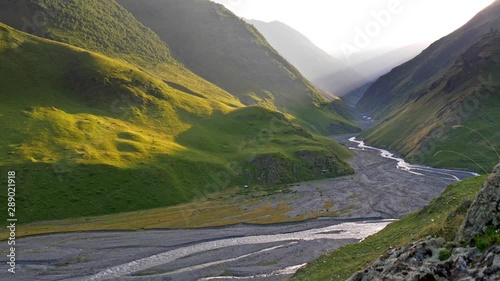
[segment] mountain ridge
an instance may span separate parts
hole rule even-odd
[[[496,28],[500,28],[500,20],[496,16],[500,9],[500,2],[496,1],[455,32],[437,41],[414,59],[394,69],[371,86],[356,107],[373,115],[380,121],[363,134],[369,144],[398,151],[409,161],[441,167],[468,169],[483,173],[493,167],[498,160],[492,154],[498,147],[489,144],[499,142],[497,115],[498,101],[498,89],[496,83],[498,79],[498,47],[495,43],[497,35]],[[475,154],[463,153],[471,146],[475,148]]]
[[[366,78],[353,70],[339,60],[335,59],[314,44],[310,39],[291,27],[279,21],[275,21],[268,23],[256,20],[245,20],[250,24],[256,27],[276,50],[295,66],[311,81],[320,88],[330,92],[340,97],[345,95],[368,82]]]
[[[53,34],[52,39],[36,37],[0,23],[0,79],[3,85],[0,93],[4,101],[0,105],[0,126],[9,132],[0,141],[0,153],[7,156],[0,163],[3,169],[15,170],[20,179],[19,184],[27,187],[19,191],[18,196],[28,208],[20,208],[19,214],[25,223],[36,221],[105,214],[170,206],[202,198],[215,191],[247,184],[265,186],[352,173],[352,169],[344,162],[352,155],[347,149],[324,137],[310,133],[290,120],[283,114],[260,106],[244,106],[234,96],[197,76],[178,63],[166,61],[149,67],[138,62],[133,52],[123,56],[106,49],[93,48],[92,40],[78,41],[79,47],[57,41],[85,38],[85,22],[92,20],[107,32],[109,40],[120,35],[113,32],[108,20],[99,18],[114,14],[122,15],[130,25],[128,35],[142,29],[139,22],[110,1],[72,1],[72,11],[67,10],[56,1],[34,3],[42,10],[0,10],[0,20],[30,18],[31,13],[51,11],[47,14],[75,20],[74,24],[59,24],[50,20],[39,28]],[[265,177],[254,176],[260,171]],[[5,5],[11,1],[1,1],[0,5]],[[1,200],[6,202],[7,198],[1,194]],[[87,43],[93,50],[85,49]],[[315,155],[307,158],[302,154]],[[276,170],[287,172],[276,174]],[[289,172],[292,166],[295,172]]]
[[[354,124],[332,111],[328,106],[329,101],[293,66],[276,52],[256,29],[236,16],[222,5],[205,0],[182,1],[178,0],[148,0],[140,4],[136,1],[118,0],[121,4],[143,23],[157,33],[169,46],[176,58],[199,75],[223,88],[237,97],[246,105],[259,105],[280,110],[295,116],[300,124],[313,131],[319,131],[325,134],[359,131]],[[177,26],[171,31],[168,26]]]
[[[390,114],[396,106],[404,103],[406,97],[418,89],[421,84],[427,82],[433,75],[437,75],[442,71],[453,64],[458,56],[493,28],[498,28],[500,25],[500,20],[496,17],[497,12],[500,8],[500,2],[498,0],[479,13],[468,22],[457,30],[435,42],[415,58],[395,68],[375,82],[367,91],[365,96],[359,101],[357,108],[369,114],[379,117],[385,114]],[[430,57],[434,59],[430,61],[425,60]],[[460,37],[462,40],[452,40]]]

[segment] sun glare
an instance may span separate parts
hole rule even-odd
[[[493,0],[471,0],[467,1],[445,0],[436,1],[430,0],[413,1],[409,0],[359,0],[355,1],[345,0],[337,1],[315,0],[215,0],[235,12],[240,17],[265,21],[282,21],[305,35],[317,45],[330,53],[340,53],[343,44],[355,44],[356,37],[368,37],[366,49],[396,48],[414,44],[429,44],[453,31],[465,23],[481,10],[493,2]]]

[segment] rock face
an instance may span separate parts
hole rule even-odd
[[[456,242],[448,243],[442,238],[419,241],[407,246],[390,250],[371,266],[363,271],[358,272],[347,280],[352,281],[391,280],[431,281],[440,280],[458,280],[469,281],[482,280],[487,281],[500,280],[500,245],[491,246],[484,254],[475,247],[456,247]],[[467,213],[465,220],[455,238],[457,242],[469,243],[476,235],[481,234],[490,226],[499,226],[500,216],[500,163],[485,183],[478,196],[472,204]]]
[[[500,190],[499,186],[500,182],[500,164],[495,167],[495,168],[492,174],[484,185],[478,196],[469,209],[465,220],[460,230],[457,235],[457,240],[468,242],[477,234],[483,232],[489,226],[499,226],[500,222]]]
[[[482,253],[476,248],[456,248],[446,256],[446,242],[441,238],[416,242],[414,244],[390,251],[383,256],[373,265],[369,268],[355,274],[347,281],[364,281],[383,280],[406,281],[424,281],[459,280],[467,281],[480,280],[488,281],[499,280],[500,266],[500,246],[496,246],[489,249],[486,253]]]

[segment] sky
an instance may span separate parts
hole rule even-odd
[[[391,50],[415,44],[427,45],[452,32],[464,24],[485,7],[495,0],[213,0],[214,2],[221,3],[240,17],[268,22],[273,21],[280,21],[290,26],[304,34],[322,49],[335,56],[346,56],[352,53],[374,50]]]

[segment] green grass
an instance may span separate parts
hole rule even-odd
[[[162,2],[146,1],[135,8],[136,3],[118,2],[114,0],[101,1],[97,0],[79,0],[68,3],[64,0],[21,0],[14,3],[0,3],[0,21],[18,29],[22,29],[36,35],[79,47],[130,63],[162,80],[172,87],[205,99],[219,101],[231,107],[238,107],[242,105],[240,99],[244,102],[250,99],[246,104],[262,106],[272,110],[278,110],[295,115],[298,124],[305,125],[308,129],[323,134],[350,132],[359,130],[353,123],[321,104],[325,102],[320,93],[292,66],[272,49],[261,35],[252,27],[236,17],[224,8],[209,1],[180,1]],[[148,10],[147,16],[141,15],[142,9]],[[176,60],[179,59],[188,66],[189,70]],[[331,124],[336,125],[339,129],[331,130]],[[123,3],[133,14],[121,6]],[[34,25],[26,25],[26,20]],[[172,53],[176,53],[176,58],[172,58]],[[153,31],[144,25],[152,26]],[[221,16],[224,20],[218,21]]]
[[[475,61],[475,66],[464,66],[459,63],[453,67],[444,76],[436,77],[432,87],[428,86],[424,87],[419,95],[364,134],[370,144],[398,151],[410,161],[434,166],[459,168],[472,170],[481,173],[489,173],[499,160],[494,150],[500,151],[500,114],[498,110],[500,103],[499,89],[496,81],[500,81],[500,56],[498,48],[500,38],[499,34],[490,34],[469,49],[464,55],[469,60]],[[483,85],[483,79],[491,81],[492,85]],[[454,125],[462,125],[469,128],[454,128]],[[488,141],[482,138],[481,133]]]
[[[196,92],[205,99],[219,101],[230,107],[242,106],[238,99],[220,88],[194,74],[173,58],[168,47],[155,33],[138,21],[126,10],[113,0],[102,1],[94,0],[79,0],[70,2],[63,0],[45,0],[41,1],[25,0],[20,1],[0,3],[0,21],[14,28],[42,37],[106,55],[106,56],[132,64],[141,70],[167,83],[184,92]]]
[[[149,29],[140,24],[122,7],[114,1],[100,1],[94,0],[76,1],[39,0],[30,2],[37,6],[36,10],[45,12],[49,16],[46,37],[58,39],[65,43],[75,46],[83,46],[87,49],[117,57],[124,57],[141,63],[177,63],[171,56],[167,46]],[[98,20],[81,20],[85,18]],[[111,11],[113,16],[108,15]]]
[[[336,280],[345,280],[358,271],[375,261],[391,247],[395,248],[406,245],[419,239],[430,236],[443,237],[448,240],[452,240],[463,222],[469,205],[476,197],[487,177],[482,176],[450,185],[441,196],[434,200],[425,208],[389,225],[383,230],[359,243],[347,246],[339,249],[310,263],[306,268],[299,271],[291,280]]]
[[[154,0],[140,1],[117,0],[139,20],[159,35],[168,45],[174,57],[183,63],[197,74],[235,95],[246,105],[258,105],[288,113],[297,118],[296,122],[310,130],[325,134],[358,132],[357,126],[327,106],[325,100],[318,90],[294,67],[276,52],[256,29],[239,18],[223,6],[207,0],[190,1],[174,0]]]
[[[485,232],[485,233],[475,236],[473,240],[478,249],[482,251],[485,251],[491,247],[491,246],[500,244],[500,228],[496,227],[489,227]]]
[[[176,205],[209,195],[214,192],[243,184],[261,184],[256,178],[248,177],[244,171],[255,168],[252,159],[258,155],[277,154],[287,166],[296,166],[298,173],[282,175],[280,182],[284,183],[346,174],[353,171],[344,161],[352,154],[334,141],[312,134],[288,120],[283,114],[261,107],[228,106],[225,98],[203,98],[184,88],[167,83],[151,72],[146,72],[126,61],[25,34],[0,23],[0,81],[1,85],[0,126],[4,132],[0,141],[0,171],[16,170],[18,177],[18,216],[23,223],[36,221],[108,214]],[[295,151],[312,151],[320,157],[332,157],[336,160],[330,174],[318,174],[309,162],[299,157]],[[0,194],[0,202],[6,202],[5,194]],[[1,214],[0,219],[4,219],[6,214]]]
[[[206,227],[214,227],[241,223],[264,224],[270,224],[299,221],[318,217],[318,214],[303,215],[291,218],[285,214],[293,208],[283,202],[274,206],[267,204],[249,211],[242,208],[241,202],[235,200],[231,197],[245,195],[250,199],[245,202],[249,206],[263,203],[258,199],[265,194],[271,194],[277,190],[258,190],[248,189],[244,190],[240,187],[210,194],[207,199],[199,200],[181,205],[98,216],[90,216],[30,223],[20,225],[16,233],[16,237],[21,237],[53,233],[112,230],[135,231],[147,229],[188,229]],[[1,229],[0,234],[0,240],[5,240],[9,234],[7,229]]]
[[[439,252],[439,259],[440,261],[444,261],[450,258],[452,254],[452,252],[448,249],[444,249]]]

